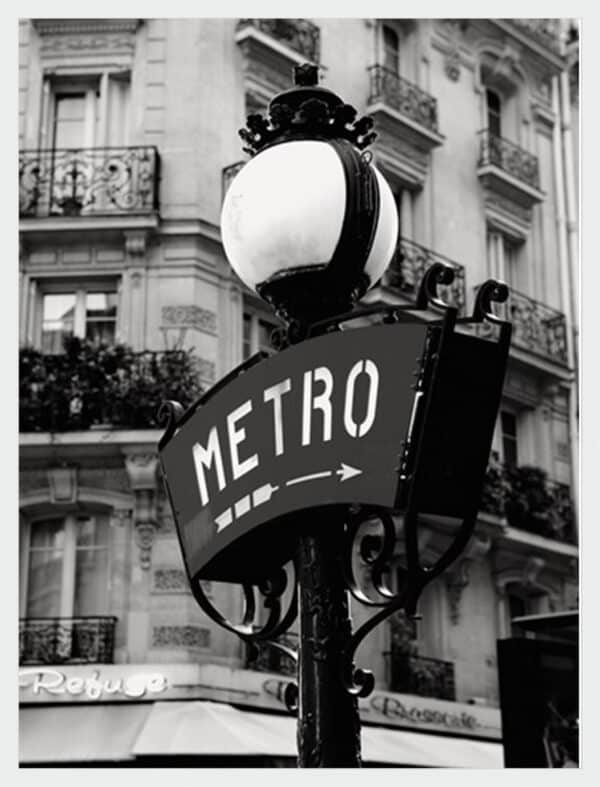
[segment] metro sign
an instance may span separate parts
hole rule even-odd
[[[160,458],[189,577],[231,581],[257,581],[291,557],[300,523],[297,511],[310,518],[309,507],[357,503],[395,508],[400,493],[402,452],[418,402],[414,384],[425,362],[427,336],[431,328],[425,323],[410,322],[333,332],[295,345],[251,367],[213,394],[209,393],[182,418],[172,437],[161,445]]]

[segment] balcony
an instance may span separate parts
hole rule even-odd
[[[112,616],[101,617],[53,618],[31,618],[21,619],[19,623],[19,665],[60,664],[113,664],[114,634],[117,618]]]
[[[513,348],[526,351],[556,364],[567,365],[568,361],[567,348],[567,329],[565,317],[563,313],[524,294],[511,289],[508,301],[504,306],[499,308],[499,312],[503,312],[502,316],[511,321],[513,327],[511,342]],[[479,333],[485,334],[490,328],[483,325]]]
[[[547,49],[551,50],[555,54],[560,54],[560,28],[561,20],[557,18],[549,19],[534,18],[530,19],[518,19],[502,20],[507,22]]]
[[[243,55],[244,84],[247,104],[259,111],[266,107],[274,94],[293,87],[293,67],[307,61],[318,65],[320,61],[320,28],[306,19],[240,19],[236,26],[235,41]]]
[[[236,30],[236,40],[240,40],[239,35],[249,28],[278,42],[298,54],[302,60],[318,64],[320,60],[320,31],[318,26],[305,19],[262,19],[239,19]]]
[[[105,216],[123,216],[154,214],[158,209],[159,155],[154,146],[138,147],[38,150],[27,150],[20,152],[19,175],[19,209],[21,218],[64,218]]]
[[[249,648],[247,651],[245,667],[247,669],[263,672],[269,672],[296,677],[297,673],[297,668],[294,660],[283,652],[276,648],[263,643],[258,644],[258,653],[256,654]],[[284,646],[297,651],[298,647],[298,636],[295,634],[288,633],[277,638],[277,642]]]
[[[452,701],[455,699],[454,663],[420,656],[393,649],[389,654],[390,672],[390,691]]]
[[[378,135],[375,145],[379,157],[383,157],[386,168],[395,169],[401,178],[415,186],[422,186],[428,170],[430,153],[433,148],[442,144],[444,138],[438,130],[437,100],[414,84],[381,65],[377,64],[369,68],[370,91],[367,103],[367,111],[374,119]]]
[[[195,358],[189,351],[177,350],[135,353],[125,345],[99,346],[70,337],[65,344],[65,353],[57,355],[45,355],[31,348],[21,348],[19,363],[19,427],[21,432],[59,432],[106,428],[119,429],[145,429],[160,428],[157,415],[161,402],[170,399],[178,401],[186,408],[201,394]]]
[[[497,453],[493,452],[488,467],[480,505],[482,511],[506,518],[509,526],[568,544],[575,544],[575,520],[574,509],[569,486],[548,480],[546,471],[533,466],[510,467],[500,463]]]
[[[513,202],[517,208],[527,210],[544,199],[544,194],[540,189],[539,166],[537,157],[515,144],[485,129],[480,132],[480,153],[478,163],[477,175],[487,191],[503,200]]]
[[[385,284],[412,300],[416,297],[420,283],[426,270],[435,262],[441,262],[452,267],[455,272],[455,278],[451,285],[438,288],[441,296],[450,304],[458,308],[459,312],[464,312],[465,304],[465,270],[463,266],[406,238],[400,237],[395,255],[384,277]]]

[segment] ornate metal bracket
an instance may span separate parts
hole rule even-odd
[[[284,568],[279,569],[277,573],[257,586],[245,584],[241,586],[244,597],[244,606],[241,623],[233,623],[222,615],[211,602],[206,595],[200,581],[192,578],[190,582],[192,594],[203,611],[216,623],[223,628],[235,634],[253,649],[259,644],[264,644],[282,651],[297,663],[298,655],[296,651],[274,640],[286,632],[296,619],[298,612],[297,564],[292,560],[293,574],[293,583],[288,582],[288,574]],[[297,710],[298,686],[291,680],[285,689],[284,698],[289,711],[293,713]],[[255,590],[263,597],[263,606],[268,612],[267,621],[258,628],[254,623],[257,610],[257,596]],[[294,588],[286,610],[282,603],[283,595],[290,584]]]
[[[416,300],[416,308],[425,310],[430,306],[434,306],[446,310],[451,307],[437,295],[437,285],[448,285],[452,283],[455,276],[455,272],[453,268],[440,262],[435,262],[428,268],[423,277],[420,285]]]
[[[491,306],[492,302],[502,303],[507,301],[509,294],[509,288],[505,283],[494,279],[489,279],[481,285],[477,293],[472,319],[476,321],[482,321],[486,320],[492,323],[502,325],[506,324],[506,322],[494,314]]]

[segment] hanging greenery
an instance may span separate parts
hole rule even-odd
[[[135,352],[125,344],[99,345],[71,336],[65,342],[63,354],[45,355],[32,348],[21,348],[19,361],[20,431],[58,432],[93,428],[138,429],[160,428],[157,415],[161,402],[173,398],[186,408],[201,395],[195,359],[191,351],[181,350]]]
[[[512,467],[501,464],[497,452],[492,452],[488,466],[480,506],[481,510],[498,516],[504,516],[511,526],[547,537],[569,542],[573,542],[574,514],[570,491],[567,485],[549,481],[545,470],[534,466],[526,465],[518,467]]]

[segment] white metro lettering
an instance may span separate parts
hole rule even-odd
[[[254,469],[258,464],[258,456],[254,454],[246,460],[240,462],[238,451],[238,445],[245,440],[246,434],[244,427],[236,429],[236,422],[252,411],[252,402],[249,400],[243,404],[227,416],[227,425],[230,447],[232,471],[233,479],[235,480]]]
[[[291,379],[287,378],[281,382],[264,390],[264,402],[273,401],[275,455],[278,456],[284,453],[283,427],[282,410],[282,399],[283,395],[291,390]]]
[[[323,414],[323,442],[331,441],[332,425],[332,415],[331,396],[333,389],[333,377],[330,370],[323,366],[311,371],[305,372],[304,377],[303,400],[302,439],[302,446],[311,444],[311,417],[313,409],[320,409]],[[324,390],[315,397],[312,390],[312,380],[324,383]]]
[[[376,365],[370,360],[357,362],[352,368],[347,378],[344,411],[344,425],[346,430],[351,437],[363,437],[371,428],[375,419],[379,379],[379,375]],[[357,425],[353,419],[353,409],[356,378],[362,373],[368,374],[369,382],[369,393],[365,417],[361,424]]]
[[[204,443],[194,442],[192,450],[199,492],[202,506],[208,503],[211,495],[207,481],[207,471],[212,472],[219,492],[223,491],[229,481],[236,481],[260,467],[261,460],[267,462],[274,456],[280,457],[291,450],[298,449],[298,437],[303,448],[334,440],[334,432],[343,429],[343,433],[353,439],[363,438],[372,429],[377,413],[380,375],[377,365],[371,359],[359,359],[351,368],[341,384],[343,393],[343,412],[335,414],[334,402],[342,403],[342,396],[333,398],[334,389],[338,384],[331,370],[325,364],[303,372],[297,398],[292,393],[294,387],[292,378],[288,377],[264,389],[257,399],[248,398],[225,416],[225,428],[219,433],[216,425],[211,427]],[[234,511],[237,517],[250,506],[250,496],[246,494],[215,518],[220,529],[232,523]],[[270,482],[251,490],[258,501],[265,490],[269,489],[266,499],[270,499],[272,479],[262,479]],[[265,428],[267,443],[272,434],[272,453],[265,457]],[[260,429],[262,450],[258,452],[253,444],[257,434]],[[228,446],[222,445],[220,438],[225,433]],[[241,424],[244,419],[251,433]],[[229,456],[227,469],[223,460]],[[256,450],[252,453],[249,449],[250,445]],[[297,407],[301,412],[293,412]]]
[[[216,468],[219,491],[223,490],[226,484],[222,457],[217,429],[216,425],[209,432],[207,448],[205,448],[198,442],[193,445],[193,455],[201,500],[203,506],[207,504],[209,499],[204,469],[210,467],[214,461]]]

